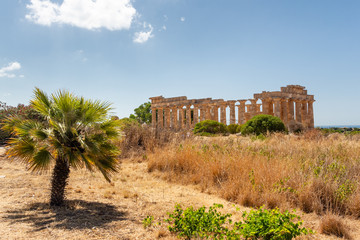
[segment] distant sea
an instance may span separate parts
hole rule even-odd
[[[320,126],[316,126],[314,127],[327,128],[360,128],[360,125],[324,125]]]

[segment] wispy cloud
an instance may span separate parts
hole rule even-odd
[[[146,42],[151,38],[155,36],[152,34],[153,30],[153,28],[151,24],[144,23],[144,28],[148,28],[148,31],[144,31],[136,32],[134,35],[133,41],[136,43],[144,43]]]
[[[91,30],[96,29],[105,28],[109,30],[116,30],[129,29],[133,20],[138,12],[136,10],[132,5],[130,0],[64,0],[60,5],[49,0],[30,0],[30,2],[27,6],[30,12],[26,16],[27,19],[41,25],[51,26],[53,23],[66,24]]]
[[[17,70],[21,69],[21,64],[18,62],[11,62],[6,66],[2,68],[0,68],[0,77],[4,77],[11,78],[17,77],[16,76],[13,72]]]
[[[181,17],[180,20],[182,22],[184,22],[186,20],[185,17]]]

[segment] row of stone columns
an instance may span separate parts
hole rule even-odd
[[[273,115],[278,117],[287,125],[292,124],[290,123],[296,122],[300,123],[306,128],[314,128],[313,104],[314,100],[303,100],[275,98],[269,99],[262,99],[263,105],[263,113]]]
[[[230,124],[236,123],[235,110],[236,106],[238,109],[238,124],[243,124],[255,115],[262,114],[267,114],[279,117],[284,122],[286,126],[295,121],[301,123],[306,128],[314,128],[313,107],[313,100],[299,100],[279,98],[270,98],[266,99],[262,99],[262,104],[258,104],[257,103],[257,99],[249,99],[251,103],[246,105],[247,100],[238,100],[239,105],[235,105],[237,101],[228,101],[195,105],[191,108],[192,105],[187,105],[159,108],[152,108],[152,122],[154,127],[164,128],[181,129],[194,127],[197,122],[209,119],[219,121],[219,107],[220,109],[220,122],[227,124],[226,113],[226,108],[229,107],[230,111]],[[260,109],[261,105],[262,105],[262,112]]]

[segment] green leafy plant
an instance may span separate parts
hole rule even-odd
[[[225,133],[227,132],[226,125],[213,120],[205,120],[196,124],[193,131],[196,134],[201,134],[205,133],[206,134],[218,134]]]
[[[195,209],[191,206],[184,210],[180,205],[176,205],[174,212],[168,214],[169,218],[164,220],[170,224],[168,227],[169,231],[187,239],[231,239],[235,240],[244,239],[283,240],[289,240],[301,235],[313,234],[313,230],[301,227],[302,223],[300,217],[288,211],[282,213],[277,209],[271,210],[267,210],[262,207],[257,210],[253,210],[248,213],[245,211],[242,215],[244,222],[232,222],[231,218],[232,214],[223,214],[217,211],[224,206],[220,204],[213,204],[207,212],[205,207]]]
[[[285,125],[284,124],[281,120],[280,118],[274,116],[261,114],[262,115],[259,115],[255,116],[245,123],[241,128],[241,132],[243,135],[247,135],[252,134],[259,135],[261,134],[266,135],[267,133],[276,132],[282,132],[286,131]]]
[[[227,131],[231,134],[235,134],[240,132],[241,130],[241,125],[235,124],[231,124],[227,126]]]
[[[143,226],[145,229],[152,226],[153,225],[154,217],[152,216],[148,216],[142,221],[143,225]]]
[[[244,211],[242,216],[245,222],[238,222],[234,224],[238,232],[246,239],[253,239],[276,240],[289,240],[294,238],[303,234],[306,235],[314,232],[301,226],[303,221],[299,221],[300,217],[288,211],[282,213],[278,209],[268,210],[262,207],[257,210],[252,210],[248,213]],[[292,221],[297,219],[297,222]]]
[[[196,209],[189,207],[184,210],[180,205],[176,205],[174,212],[168,214],[169,218],[165,221],[171,224],[168,228],[170,232],[176,233],[179,237],[185,237],[186,239],[197,238],[201,238],[222,239],[226,236],[230,234],[230,231],[223,225],[227,223],[230,224],[232,223],[231,218],[230,220],[231,214],[222,214],[216,210],[224,207],[220,204],[215,204],[210,207],[208,211],[203,207]]]

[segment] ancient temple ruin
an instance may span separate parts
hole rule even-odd
[[[243,124],[254,116],[261,114],[266,114],[279,117],[285,124],[289,130],[304,129],[309,129],[314,128],[314,116],[313,109],[314,95],[308,95],[305,87],[297,85],[288,85],[285,87],[281,87],[281,91],[264,91],[261,93],[254,94],[253,99],[228,100],[207,98],[199,99],[188,99],[184,96],[171,98],[165,98],[161,96],[151,98],[152,120],[152,126],[161,129],[170,129],[177,130],[193,128],[197,122],[209,119],[221,122],[225,124]]]

